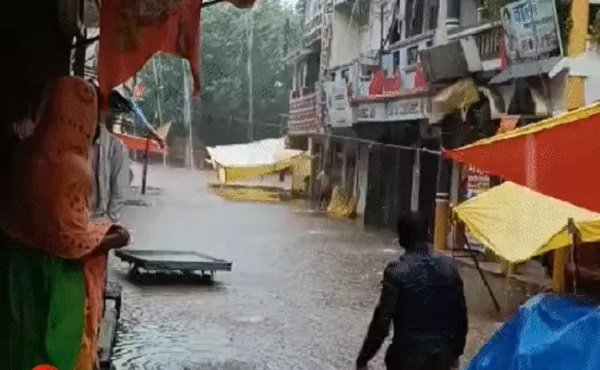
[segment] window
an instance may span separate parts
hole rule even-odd
[[[336,77],[336,73],[335,72],[331,72],[329,76],[330,81],[335,81]]]
[[[418,63],[418,46],[414,46],[407,49],[407,65],[412,65]]]
[[[428,16],[429,16],[427,28],[428,30],[432,30],[437,28],[437,26],[439,2],[438,0],[430,0],[428,3]]]
[[[390,30],[390,44],[393,44],[401,40],[402,23],[399,19],[394,19],[392,26]]]
[[[424,6],[424,0],[406,0],[406,18],[407,22],[406,27],[406,36],[407,38],[421,34],[423,30]]]
[[[397,51],[393,53],[393,68],[394,72],[398,71],[399,70],[400,62],[400,51]]]
[[[349,81],[349,71],[348,69],[344,69],[343,71],[342,69],[341,76],[342,80],[344,80],[347,84]]]

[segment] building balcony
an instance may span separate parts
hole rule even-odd
[[[322,17],[320,13],[305,22],[304,27],[304,35],[303,39],[305,47],[310,48],[318,47],[318,45],[314,45],[319,43],[321,37]]]
[[[484,65],[483,68],[485,70],[494,69],[499,67],[499,63],[502,31],[502,27],[500,22],[492,22],[465,29],[448,35],[449,41],[459,41],[465,39],[473,39],[478,51],[480,59]]]
[[[428,92],[428,85],[424,74],[420,65],[413,65],[401,68],[401,70],[386,76],[383,70],[378,70],[370,76],[359,76],[356,87],[352,88],[353,100],[367,100],[388,99],[396,96],[398,97],[410,95],[419,95]]]
[[[321,128],[320,119],[320,110],[319,97],[314,88],[303,88],[303,89],[292,91],[290,92],[288,124],[288,134],[292,135],[316,133],[320,132]]]

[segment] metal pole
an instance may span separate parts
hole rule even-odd
[[[577,250],[579,243],[579,235],[578,230],[574,222],[573,218],[568,218],[568,227],[569,233],[571,237],[571,256],[570,254],[572,268],[573,272],[572,271],[572,276],[573,294],[577,294],[578,288],[577,284],[578,276],[578,271]]]
[[[384,38],[384,4],[383,0],[381,1],[380,10],[380,34],[381,38],[380,42],[379,59],[379,65],[382,69],[383,65],[383,52],[385,39]],[[416,0],[419,1],[421,0]]]
[[[193,141],[193,135],[191,119],[190,89],[190,85],[188,79],[188,72],[186,67],[186,63],[184,59],[181,60],[182,65],[183,81],[184,105],[184,123],[188,128],[188,144],[187,142],[188,149],[187,154],[188,158],[188,165],[191,170],[195,168],[194,158]]]
[[[248,141],[250,142],[254,140],[254,117],[253,94],[253,69],[252,65],[254,29],[253,15],[253,11],[251,8],[248,12],[248,23],[247,60],[248,93],[248,122],[247,133]]]
[[[413,169],[413,174],[411,194],[411,211],[415,212],[419,210],[420,185],[421,169],[421,152],[419,149],[419,142],[415,151]]]
[[[157,91],[156,97],[157,101],[157,105],[158,117],[159,123],[158,121],[159,126],[163,124],[163,118],[161,102],[161,96],[162,90],[156,66],[156,57],[152,57],[153,74],[154,74]],[[167,165],[166,158],[166,151],[164,151],[162,157],[163,155],[163,165],[165,166]]]
[[[471,247],[467,237],[463,229],[463,236],[469,252],[471,257],[473,260],[476,268],[490,296],[498,313],[501,309],[496,297],[484,274],[474,253]]]
[[[144,195],[146,194],[147,176],[148,166],[148,161],[149,151],[150,139],[148,136],[146,139],[144,155],[143,169],[142,184],[141,192],[143,196]]]

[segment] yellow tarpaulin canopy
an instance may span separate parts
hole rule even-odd
[[[219,171],[219,178],[221,182],[237,181],[253,178],[287,169],[296,163],[305,152],[301,150],[285,149],[285,138],[278,139],[267,139],[246,144],[227,145],[212,147],[207,147],[213,167]]]
[[[455,207],[453,211],[455,216],[463,222],[473,236],[499,256],[512,263],[521,262],[554,249],[562,248],[571,245],[571,239],[567,227],[569,218],[573,219],[580,233],[581,241],[586,243],[600,241],[600,214],[570,204],[536,192],[530,189],[511,182],[506,182],[501,185],[493,188]]]

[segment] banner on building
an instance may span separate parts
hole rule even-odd
[[[327,100],[328,123],[333,127],[350,127],[352,124],[352,111],[350,105],[348,94],[348,88],[346,84],[342,82],[325,82],[324,87]]]
[[[427,118],[427,108],[426,98],[422,97],[411,97],[385,101],[376,101],[362,102],[358,103],[357,114],[357,122],[391,122],[396,121],[419,120]]]
[[[512,61],[542,57],[560,55],[562,51],[560,32],[557,19],[555,4],[555,0],[521,0],[510,3],[501,8],[501,15],[505,38],[505,46],[508,59]]]
[[[475,197],[490,189],[490,177],[481,171],[474,167],[470,166],[466,168],[464,201]],[[466,232],[466,236],[472,249],[481,252],[485,252],[485,248],[481,242],[468,232]]]

